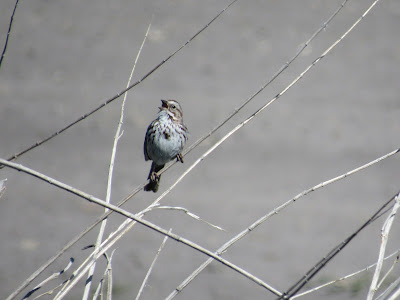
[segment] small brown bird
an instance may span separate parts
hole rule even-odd
[[[183,122],[183,116],[180,104],[175,100],[161,100],[162,105],[159,109],[158,117],[150,124],[145,135],[144,148],[144,154],[145,160],[153,160],[148,178],[150,181],[144,188],[145,191],[150,191],[157,192],[159,187],[160,176],[156,174],[164,167],[164,165],[175,158],[183,163],[181,152],[188,138],[187,135],[188,131]]]

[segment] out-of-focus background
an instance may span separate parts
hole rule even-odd
[[[157,210],[146,215],[147,219],[213,251],[258,219],[305,189],[357,167],[399,147],[400,117],[400,1],[386,0],[379,2],[361,23],[327,56],[281,98],[230,138],[199,165],[162,201],[163,205],[180,206],[227,231],[219,231],[180,212]],[[165,1],[61,1],[30,0],[20,2],[15,15],[7,52],[0,70],[0,157],[6,158],[55,132],[122,90],[126,85],[135,57],[151,20],[151,29],[134,75],[135,82],[180,46],[205,25],[230,2],[226,1],[169,0]],[[143,159],[143,139],[148,124],[155,118],[162,98],[172,98],[181,101],[190,135],[189,145],[208,132],[242,103],[286,63],[343,2],[315,0],[247,1],[240,0],[186,47],[128,94],[122,137],[119,142],[113,181],[112,202],[116,203],[145,181],[151,165]],[[331,249],[352,233],[399,189],[399,156],[394,156],[353,176],[308,195],[270,219],[228,250],[224,257],[282,291],[287,289]],[[5,298],[24,280],[72,238],[102,214],[103,209],[25,174],[5,168],[0,171],[0,179],[7,178],[6,191],[0,202],[0,298]],[[113,141],[122,102],[120,98],[59,136],[19,158],[18,162],[100,198],[105,199],[107,175]],[[282,90],[360,17],[372,1],[351,0],[324,31],[309,45],[292,66],[219,131],[186,156],[184,164],[177,164],[163,175],[159,194],[141,192],[123,207],[134,213],[145,207],[165,190],[203,153],[227,132]],[[113,259],[114,299],[130,299],[135,296],[163,237],[141,226],[135,226],[117,245]],[[215,261],[179,295],[176,299],[275,299],[274,295]],[[207,257],[181,244],[168,240],[155,266],[142,299],[163,299]],[[363,268],[376,261],[380,244],[380,229],[386,215],[364,231],[313,279],[308,288]],[[365,299],[372,275],[368,273],[304,297],[308,299]],[[70,257],[75,257],[75,268],[91,252],[80,248],[94,243],[99,229],[95,229],[40,276],[18,299],[51,274],[64,268]],[[15,0],[2,0],[0,4],[0,44],[2,50]],[[390,253],[399,248],[400,220],[396,218],[386,252]],[[80,299],[84,284],[83,280],[67,299]],[[108,223],[107,234],[124,219],[114,215]],[[94,281],[96,285],[104,269],[104,260],[98,264]],[[399,276],[398,270],[389,276],[389,281]]]

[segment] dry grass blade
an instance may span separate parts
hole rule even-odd
[[[0,198],[2,197],[6,189],[5,182],[6,184],[7,179],[2,179],[4,180],[0,180]]]
[[[96,226],[104,219],[110,215],[114,211],[110,210],[101,216],[94,222],[84,230],[78,234],[72,239],[57,253],[49,259],[32,274],[15,290],[8,296],[6,300],[12,300],[26,287],[38,276],[57,259],[84,236]],[[117,206],[120,207],[133,196],[135,192],[118,202]]]
[[[100,280],[95,292],[93,296],[93,300],[97,299],[99,295],[103,295],[104,281],[107,276],[107,299],[110,300],[112,299],[112,264],[111,264],[113,256],[115,252],[115,248],[112,252],[110,258],[105,252],[104,256],[106,257],[107,261],[107,266],[104,272],[103,276]],[[102,296],[101,299],[103,298]]]
[[[309,294],[336,283],[342,281],[360,274],[369,270],[376,266],[377,263],[374,263],[365,268],[347,275],[342,277],[338,279],[333,280],[326,283],[313,288],[304,292],[298,294],[292,297],[291,298],[291,299],[295,299]],[[399,255],[399,249],[391,254],[384,258],[384,260],[386,260],[396,255]],[[393,267],[398,261],[398,256],[392,266]],[[378,299],[379,298],[375,299],[378,300]]]
[[[390,284],[388,288],[377,297],[376,300],[386,298],[400,282],[400,276],[399,278]],[[399,261],[400,255],[397,255],[396,259],[395,260],[390,268],[387,272],[382,278],[379,284],[378,283],[378,288],[379,288],[388,276],[394,269],[396,265]]]
[[[389,300],[393,300],[398,299],[398,298],[400,295],[400,277],[393,282],[392,283],[380,296],[376,298],[376,300],[380,300],[384,299]],[[392,292],[396,289],[397,287],[397,289],[394,293]],[[388,296],[392,293],[393,293],[390,297]]]
[[[16,0],[14,8],[10,19],[9,26],[5,43],[2,53],[1,57],[0,58],[0,68],[1,68],[3,60],[4,59],[8,44],[8,42],[11,32],[12,25],[13,23],[14,17],[19,1],[20,0]]]
[[[109,169],[107,187],[106,202],[110,203],[111,200],[112,182],[114,167],[118,142],[122,135],[121,128],[123,123],[124,115],[124,111],[126,100],[128,93],[125,93],[123,101],[121,107],[120,117],[114,139]],[[144,45],[148,36],[151,26],[151,22],[150,22],[139,50],[134,62],[128,81],[127,86],[128,88],[132,78],[139,58]],[[96,264],[94,263],[89,271],[88,275],[88,279],[86,282],[83,298],[81,299],[85,300],[88,299],[92,281],[90,280],[93,276]],[[104,219],[101,224],[101,225],[96,243],[96,248],[100,245],[103,237],[107,221],[107,219]],[[107,213],[109,209],[105,209],[105,213]]]
[[[192,213],[187,209],[183,207],[179,207],[163,206],[156,206],[158,207],[154,207],[154,209],[159,209],[174,210],[181,211],[188,215],[189,216],[197,220],[205,223],[210,226],[214,228],[222,231],[226,231],[226,230],[219,226],[213,224],[207,221]]]
[[[231,136],[244,126],[263,111],[277,100],[284,94],[293,86],[320,61],[328,54],[350,33],[368,13],[374,6],[379,0],[376,0],[364,13],[344,34],[329,47],[318,57],[299,75],[285,88],[278,94],[264,105],[257,110],[234,128],[224,136],[207,151],[186,170],[169,189],[168,189],[156,200],[159,201],[164,197],[189,173],[203,160],[211,153]]]
[[[276,72],[268,82],[264,85],[262,89],[258,91],[248,99],[217,126],[210,131],[209,133],[202,137],[184,151],[183,155],[187,154],[202,142],[209,137],[220,128],[235,115],[263,89],[272,82],[296,59],[318,34],[322,31],[344,6],[347,0],[345,0],[337,10],[332,15],[311,37],[287,63],[283,65],[281,69]],[[19,293],[33,280],[68,249],[78,241],[104,219],[112,213],[110,210],[101,216],[93,223],[67,243],[59,252],[52,257],[22,283],[6,300],[11,300]],[[146,183],[144,183],[124,199],[119,202],[116,206],[121,206],[132,197],[140,191],[141,191]],[[237,1],[233,1],[210,22],[203,28],[203,30],[219,17],[223,12]],[[166,171],[171,165],[169,165],[160,172]],[[24,153],[31,149],[27,148]],[[16,156],[21,155],[22,152],[16,155]],[[181,49],[180,47],[175,53]]]
[[[334,248],[311,268],[305,275],[285,292],[277,299],[289,299],[296,295],[299,290],[303,287],[321,270],[341,251],[364,229],[371,224],[381,216],[386,208],[399,194],[397,194],[394,196],[377,210],[371,217],[352,234],[342,242]]]
[[[154,266],[166,242],[168,238],[169,237],[165,236],[154,258],[144,279],[137,295],[135,299],[138,300],[140,299],[141,294],[142,294],[148,280]],[[168,231],[170,232],[173,230],[171,229]]]
[[[45,143],[64,132],[75,125],[98,111],[123,95],[128,91],[138,85],[145,80],[164,64],[168,61],[185,47],[193,40],[204,31],[216,20],[229,8],[239,0],[234,0],[230,3],[221,11],[210,21],[201,29],[196,33],[188,40],[166,58],[159,63],[148,72],[140,79],[126,88],[124,89],[114,96],[110,98],[91,111],[83,115],[79,118],[46,138],[35,143],[29,147],[13,155],[6,160],[12,161],[23,155],[28,152]],[[0,169],[5,166],[0,165]]]
[[[252,100],[258,95],[268,86],[281,74],[291,65],[293,61],[297,59],[300,55],[308,46],[328,25],[341,10],[349,0],[345,0],[320,28],[309,38],[291,59],[287,62],[266,82],[253,94],[248,98],[226,118],[215,127],[207,134],[198,139],[198,140],[183,151],[182,156],[184,156],[191,151],[208,138],[223,126],[243,108]],[[168,165],[163,169],[159,173],[159,175],[163,173],[176,163],[176,161]]]
[[[147,227],[159,233],[167,236],[187,246],[213,258],[259,285],[276,295],[281,295],[281,293],[277,290],[257,277],[225,259],[215,254],[211,251],[187,239],[175,234],[169,232],[165,229],[159,226],[141,218],[115,205],[106,202],[98,198],[79,190],[59,181],[36,171],[16,163],[10,162],[4,159],[0,159],[0,163],[16,170],[18,170],[51,184],[57,187],[103,207],[108,208]],[[73,280],[77,280],[77,276],[76,278]]]
[[[70,258],[70,260],[67,266],[62,270],[56,273],[54,273],[50,276],[37,285],[37,286],[26,294],[22,300],[27,299],[34,293],[40,289],[46,284],[55,279],[59,278],[61,274],[65,273],[72,265],[74,263],[74,259],[72,258]],[[61,284],[51,290],[44,293],[40,295],[33,299],[36,299],[46,294],[51,294],[58,288],[63,284]]]
[[[248,234],[271,217],[278,214],[282,210],[299,199],[308,194],[326,186],[348,177],[375,164],[396,154],[400,151],[400,148],[395,150],[361,166],[336,177],[325,181],[318,184],[300,193],[294,197],[273,210],[256,221],[247,228],[238,234],[228,241],[218,249],[215,253],[220,255],[224,252],[231,246]],[[213,260],[212,258],[209,258],[186,278],[166,299],[172,299],[182,290],[208,266]]]
[[[372,300],[378,288],[379,288],[378,283],[379,277],[382,269],[384,256],[388,239],[389,233],[394,220],[394,218],[400,206],[400,199],[399,194],[395,198],[395,203],[391,212],[391,213],[385,221],[382,228],[381,239],[381,244],[379,252],[379,255],[376,268],[374,274],[367,297],[367,300]]]

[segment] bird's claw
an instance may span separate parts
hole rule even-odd
[[[179,161],[182,163],[184,163],[183,158],[181,153],[179,153],[176,157],[178,162]]]
[[[152,172],[150,176],[150,181],[155,182],[159,182],[160,179],[160,175],[156,175],[158,174],[156,172]]]

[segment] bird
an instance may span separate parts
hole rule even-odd
[[[151,168],[148,176],[149,182],[144,188],[145,191],[153,191],[154,193],[158,191],[160,179],[161,176],[157,174],[166,164],[176,158],[179,162],[183,163],[183,158],[181,152],[188,138],[188,130],[183,121],[183,115],[181,105],[175,100],[161,100],[162,105],[159,109],[157,118],[151,122],[146,131],[144,143],[144,153],[145,161],[151,160],[152,162]]]

